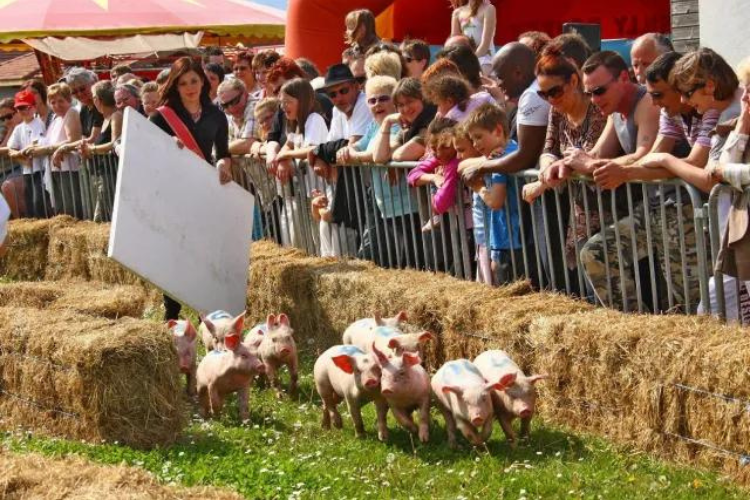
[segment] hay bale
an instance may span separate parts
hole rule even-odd
[[[529,337],[537,370],[548,373],[550,377],[541,387],[540,409],[546,417],[577,429],[600,433],[618,441],[672,458],[714,466],[720,465],[729,473],[738,473],[737,460],[672,436],[677,435],[705,442],[724,449],[741,453],[750,448],[750,416],[746,406],[750,398],[750,340],[744,329],[725,326],[712,319],[688,316],[651,316],[619,313],[607,310],[597,310],[585,313],[539,318],[531,325]],[[733,398],[729,400],[699,391],[704,391]],[[698,391],[683,389],[679,386],[693,387]]]
[[[126,318],[115,321],[78,314],[64,310],[52,311],[6,307],[0,309],[0,412],[4,427],[23,426],[46,433],[80,439],[116,441],[136,447],[147,448],[174,442],[185,422],[176,353],[171,340],[161,324]]]
[[[74,282],[16,282],[14,283],[0,284],[0,307],[30,307],[38,309],[67,310],[84,314],[114,319],[127,316],[138,318],[143,316],[148,300],[146,292],[142,287],[126,286],[111,286],[105,287],[102,283]]]
[[[51,458],[36,454],[27,454],[19,455],[0,449],[0,496],[9,500],[20,499],[46,500],[66,498],[87,499],[97,499],[108,498],[122,500],[241,500],[242,496],[224,489],[208,487],[181,487],[161,484],[150,474],[135,467],[98,465],[78,457]]]
[[[39,280],[44,279],[47,263],[48,248],[51,230],[75,224],[75,220],[68,216],[60,216],[52,219],[22,219],[10,221],[8,231],[8,250],[6,254],[0,261],[0,273],[6,277],[15,280]]]

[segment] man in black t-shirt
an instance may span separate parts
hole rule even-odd
[[[77,67],[71,69],[67,74],[65,78],[68,85],[70,86],[72,94],[81,104],[80,115],[82,130],[82,138],[89,142],[94,141],[100,134],[104,119],[102,115],[95,107],[93,101],[93,95],[91,89],[98,79],[95,73],[84,68]]]

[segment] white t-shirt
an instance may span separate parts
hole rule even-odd
[[[550,104],[539,96],[537,92],[540,88],[536,80],[526,89],[520,97],[516,119],[517,125],[532,126],[547,126],[550,109]]]
[[[35,143],[42,144],[46,129],[45,125],[39,117],[35,117],[30,123],[23,122],[15,127],[7,144],[10,148],[19,151]],[[35,157],[32,161],[32,166],[23,165],[23,174],[29,174],[44,170],[44,158],[40,157]]]
[[[317,113],[311,113],[306,120],[303,134],[295,133],[287,133],[287,141],[291,141],[295,148],[299,148],[317,145],[326,142],[326,138],[328,134],[328,129],[322,116]]]
[[[333,141],[343,139],[348,139],[352,136],[364,136],[370,123],[373,119],[366,102],[366,97],[364,93],[360,92],[354,107],[351,118],[349,118],[334,106],[333,110],[330,130],[328,134],[327,141]]]

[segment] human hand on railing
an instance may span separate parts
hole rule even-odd
[[[353,163],[354,158],[352,156],[351,151],[349,147],[343,147],[337,151],[336,156],[336,163],[339,165],[345,165]]]
[[[670,159],[672,155],[668,153],[658,153],[650,153],[638,160],[637,164],[645,168],[664,168],[669,169]]]
[[[556,187],[562,183],[569,176],[571,171],[569,167],[565,164],[564,160],[558,160],[554,162],[547,168],[540,173],[540,180],[549,187]]]
[[[64,156],[67,152],[65,146],[61,146],[53,153],[51,158],[52,160],[52,168],[57,169],[61,167]]]
[[[231,161],[228,161],[225,157],[217,162],[217,167],[219,175],[219,180],[222,185],[231,182],[232,180]]]
[[[547,187],[540,181],[535,181],[524,185],[522,189],[522,197],[527,203],[532,204],[537,198],[543,194]]]
[[[593,176],[594,180],[601,188],[613,190],[617,188],[628,181],[627,171],[625,167],[613,161],[609,161],[599,166],[593,171]]]
[[[463,182],[468,183],[473,182],[477,179],[481,179],[483,175],[482,169],[485,159],[480,157],[478,158],[472,158],[461,161],[458,167],[458,173],[462,176]]]
[[[293,174],[293,166],[291,160],[277,160],[276,172],[276,176],[279,181],[283,183],[287,183],[291,178]]]
[[[263,145],[263,141],[254,141],[251,145],[250,149],[249,154],[253,159],[260,159]]]
[[[25,156],[25,157],[29,158],[37,156],[41,156],[40,151],[41,147],[40,147],[36,145],[31,145],[21,150],[21,155]]]
[[[587,173],[590,173],[591,167],[591,163],[595,159],[587,153],[582,148],[574,147],[570,147],[565,150],[563,160],[566,166],[576,171]]]
[[[278,161],[277,156],[275,152],[268,151],[266,157],[266,169],[269,175],[276,176],[279,162]]]
[[[464,184],[473,191],[478,192],[480,191],[482,187],[485,187],[484,179],[481,177],[477,177],[469,181],[465,181]]]
[[[79,151],[83,158],[88,158],[91,154],[91,149],[87,141],[81,141],[77,149]]]
[[[319,209],[328,207],[329,202],[326,196],[319,190],[316,189],[311,192],[312,201],[311,199],[311,204],[313,208],[317,208]]]

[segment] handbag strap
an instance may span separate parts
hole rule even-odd
[[[167,106],[162,106],[157,109],[164,118],[174,132],[176,137],[189,149],[202,159],[207,160],[197,143],[194,137],[182,120],[177,115],[173,109]]]

